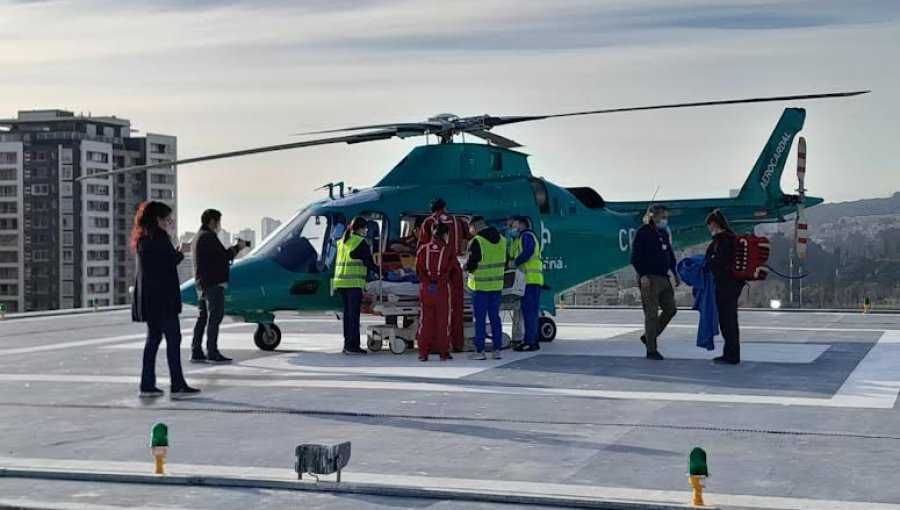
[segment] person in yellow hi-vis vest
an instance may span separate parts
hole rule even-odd
[[[500,308],[507,254],[506,241],[495,228],[487,225],[483,217],[475,216],[470,223],[470,232],[473,238],[469,246],[466,269],[469,274],[467,285],[472,292],[475,332],[475,352],[468,357],[471,359],[482,360],[486,359],[485,352],[486,318],[490,319],[492,344],[492,359],[501,359],[500,351],[502,347],[502,324],[500,318]]]
[[[515,351],[540,351],[539,338],[540,293],[544,283],[540,241],[535,232],[529,229],[527,217],[518,216],[513,219],[513,229],[509,234],[513,239],[512,245],[509,251],[510,255],[510,266],[518,268],[525,274],[525,293],[521,301],[521,312],[524,323],[524,334],[523,343],[514,347]]]
[[[337,290],[341,297],[343,305],[343,327],[344,343],[343,354],[348,355],[363,355],[368,353],[360,347],[360,322],[363,294],[366,283],[367,271],[378,272],[377,268],[368,245],[365,241],[367,222],[363,217],[355,217],[337,244],[337,251],[335,265],[335,271],[332,283],[333,288]]]

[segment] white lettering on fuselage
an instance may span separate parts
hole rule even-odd
[[[775,152],[768,164],[761,178],[760,183],[763,190],[767,191],[771,179],[776,167],[779,163],[792,136],[792,133],[785,133],[784,135],[776,147]]]
[[[619,245],[620,251],[625,252],[630,250],[633,244],[634,239],[636,232],[636,228],[625,229],[623,228],[619,230]]]

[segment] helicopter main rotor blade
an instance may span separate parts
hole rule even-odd
[[[392,138],[398,134],[395,130],[382,130],[368,133],[326,138],[276,145],[246,149],[184,159],[118,169],[107,172],[81,176],[77,180],[100,178],[110,175],[139,172],[154,169],[229,158],[315,146],[340,143],[353,144]]]
[[[294,133],[290,136],[297,136],[319,134],[326,134],[350,131],[356,131],[374,129],[394,129],[398,131],[405,131],[410,132],[417,131],[421,131],[421,135],[430,132],[438,131],[443,127],[441,123],[425,122],[419,122],[417,123],[378,124],[325,130]]]
[[[545,119],[627,112],[684,108],[714,106],[736,104],[818,99],[848,97],[869,93],[869,90],[861,91],[811,94],[734,99],[657,105],[630,107],[593,110],[556,114],[524,116],[486,117],[484,122],[491,127]]]
[[[466,132],[469,134],[490,142],[497,146],[508,149],[522,147],[522,145],[515,141],[497,134],[482,130],[476,130]]]

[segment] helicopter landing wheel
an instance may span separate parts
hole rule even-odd
[[[552,342],[556,338],[557,332],[557,326],[554,320],[549,317],[539,317],[539,333],[541,342]]]
[[[267,351],[272,351],[276,349],[282,340],[282,334],[280,328],[274,324],[258,324],[258,328],[254,334],[254,340],[257,347],[262,350]]]

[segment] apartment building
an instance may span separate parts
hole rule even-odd
[[[130,121],[115,116],[97,117],[60,110],[20,111],[13,119],[0,119],[0,301],[12,312],[120,304],[128,303],[128,289],[134,278],[134,258],[129,248],[129,239],[135,211],[139,203],[148,199],[162,200],[175,208],[177,201],[177,185],[173,168],[130,175],[91,177],[116,168],[176,159],[177,141],[175,137],[149,134],[144,137],[134,137]]]

